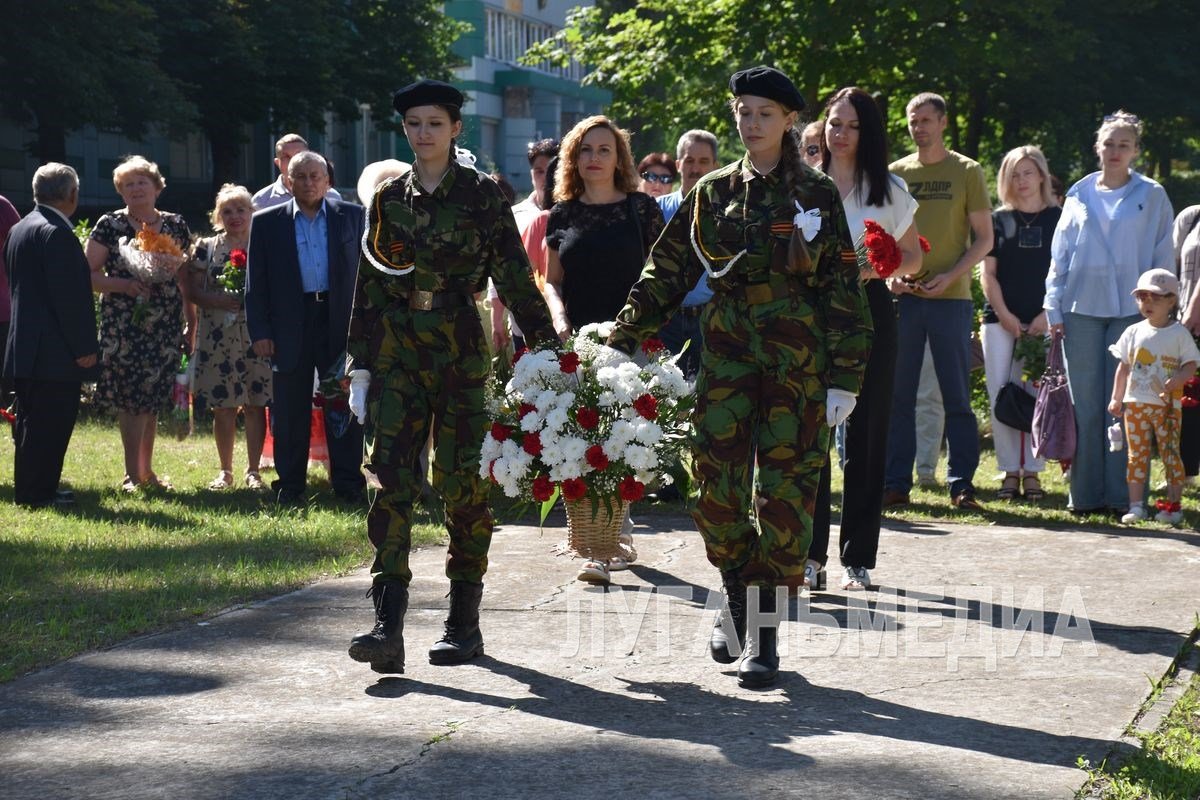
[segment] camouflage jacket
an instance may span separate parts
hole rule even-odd
[[[379,319],[393,311],[408,312],[408,299],[411,292],[450,292],[472,295],[484,288],[490,276],[503,300],[531,341],[557,342],[549,311],[531,276],[531,268],[510,209],[498,186],[486,175],[452,162],[449,170],[433,192],[426,192],[416,177],[415,170],[382,183],[375,192],[362,245],[348,340],[349,369],[371,369],[385,333]]]
[[[633,286],[609,343],[629,353],[664,323],[705,270],[701,255],[710,263],[709,285],[714,292],[713,302],[753,302],[745,298],[759,287],[803,296],[818,316],[811,327],[815,336],[824,340],[828,356],[827,386],[858,393],[870,348],[873,330],[841,199],[831,179],[804,166],[801,178],[804,210],[819,212],[819,228],[810,242],[793,225],[799,210],[776,170],[764,177],[752,171],[748,156],[704,177],[688,195],[655,244],[638,282]],[[722,277],[712,276],[730,266]]]

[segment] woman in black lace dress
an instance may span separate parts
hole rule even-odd
[[[554,184],[554,204],[547,223],[547,278],[545,294],[558,334],[563,337],[587,324],[614,320],[625,304],[630,290],[638,279],[647,255],[665,225],[662,213],[655,199],[637,190],[638,180],[627,133],[603,115],[583,119],[563,139]],[[610,569],[623,569],[637,557],[632,545],[632,522],[627,516],[620,537],[625,556],[604,562],[587,560],[578,576],[581,581],[608,583]]]

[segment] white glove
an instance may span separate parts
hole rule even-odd
[[[826,411],[827,424],[832,428],[843,422],[850,416],[856,405],[856,395],[841,389],[832,388],[827,390]]]
[[[360,424],[365,424],[366,420],[367,395],[370,387],[371,375],[369,370],[359,369],[349,372],[350,382],[349,398],[348,402],[350,409]]]

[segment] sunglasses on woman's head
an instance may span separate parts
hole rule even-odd
[[[818,155],[820,152],[820,146],[815,144],[810,144],[805,147],[805,153],[810,157]]]
[[[658,174],[650,172],[641,173],[641,178],[652,183],[657,182],[666,185],[673,183],[673,177],[668,174]]]

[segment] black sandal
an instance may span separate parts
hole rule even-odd
[[[1019,493],[1020,481],[1019,476],[1014,474],[1007,474],[1003,480],[1002,485],[997,492],[997,499],[1010,501],[1015,499]]]
[[[1044,498],[1044,492],[1037,474],[1024,475],[1022,483],[1022,490],[1024,498],[1028,501],[1033,502],[1038,502]]]

